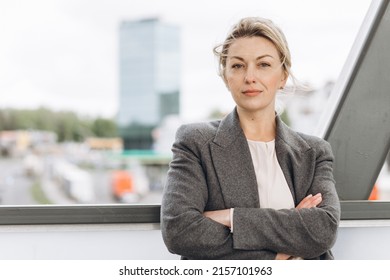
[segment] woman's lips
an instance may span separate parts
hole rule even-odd
[[[262,93],[262,91],[260,90],[251,89],[249,90],[242,91],[243,94],[247,96],[254,97],[252,96],[256,96]]]

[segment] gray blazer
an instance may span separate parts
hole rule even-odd
[[[318,207],[307,209],[285,209],[279,210],[260,208],[258,191],[255,172],[246,138],[241,128],[236,109],[221,121],[184,125],[177,131],[176,140],[172,148],[173,156],[164,190],[161,214],[161,228],[164,241],[169,251],[180,255],[186,259],[274,259],[278,251],[307,259],[333,259],[330,249],[334,244],[340,217],[340,207],[332,172],[333,157],[330,145],[322,139],[295,132],[288,127],[276,115],[276,133],[275,146],[278,160],[290,189],[296,206],[307,195],[321,193],[324,200]],[[225,209],[234,207],[234,234],[225,226],[201,215],[204,211]]]

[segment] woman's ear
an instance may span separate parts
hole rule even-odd
[[[284,88],[287,82],[289,75],[290,74],[286,71],[283,71],[283,76],[281,82],[281,87]]]

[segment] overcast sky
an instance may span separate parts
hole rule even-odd
[[[223,83],[217,75],[217,65],[211,49],[224,39],[232,24],[242,17],[255,16],[270,18],[282,28],[286,35],[292,54],[293,71],[300,81],[311,83],[314,87],[321,87],[326,81],[337,79],[370,4],[370,0],[310,0],[302,1],[280,0],[267,1],[263,0],[196,0],[192,1],[164,0],[0,0],[0,107],[34,108],[40,106],[46,106],[56,110],[69,109],[88,115],[109,117],[115,116],[118,106],[118,44],[119,24],[121,20],[131,20],[154,16],[160,17],[162,21],[180,25],[182,32],[182,75],[181,79],[182,107],[182,117],[186,120],[203,119],[212,109],[231,110],[233,103]]]

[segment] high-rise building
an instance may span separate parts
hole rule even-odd
[[[158,125],[165,116],[173,114],[179,114],[180,92],[180,30],[178,26],[163,23],[157,18],[152,18],[135,21],[123,21],[120,26],[119,60],[120,68],[120,90],[118,123],[126,148],[150,148],[152,139],[150,133],[152,129]]]

